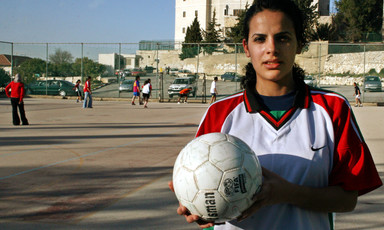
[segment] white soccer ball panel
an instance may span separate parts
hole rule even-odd
[[[207,161],[208,161],[209,151],[210,151],[210,147],[208,144],[201,142],[197,139],[193,139],[180,153],[182,155],[181,157],[181,161],[184,167],[185,167],[191,170],[194,170],[202,164]]]
[[[222,177],[223,172],[221,171],[213,165],[208,161],[199,167],[194,171],[196,184],[199,190],[207,190],[211,189],[213,190],[217,190]]]
[[[257,157],[254,153],[248,153],[244,154],[244,160],[243,167],[251,176],[253,180],[256,180],[256,183],[261,183],[262,177],[262,171],[260,163]]]
[[[214,221],[219,219],[227,213],[227,208],[228,210],[229,205],[216,190],[202,190],[197,194],[196,198],[193,203],[198,210],[204,220],[210,221]],[[225,220],[222,221],[228,221],[229,219]]]
[[[243,154],[239,148],[231,143],[227,141],[223,141],[216,144],[212,146],[211,147],[209,159],[214,165],[224,171],[229,170],[236,168],[241,167],[241,166],[243,162]]]
[[[253,153],[253,151],[249,146],[249,145],[239,138],[235,136],[229,135],[228,136],[228,142],[230,142],[234,144],[244,151]]]
[[[199,211],[194,204],[194,203],[183,200],[181,200],[180,203],[188,209],[191,214],[195,215],[202,216],[203,214],[199,212]]]
[[[241,200],[245,198],[253,197],[255,187],[251,185],[256,182],[254,182],[248,173],[241,168],[233,170],[224,172],[222,181],[220,184],[219,191],[225,199],[229,202],[233,202]],[[242,208],[244,211],[247,207]]]
[[[198,191],[198,189],[194,180],[194,176],[193,171],[188,170],[183,167],[179,167],[179,169],[173,173],[173,184],[176,196],[177,197],[179,201],[184,200],[190,202],[192,202],[196,195]]]
[[[246,199],[239,200],[235,202],[230,203],[229,207],[228,207],[227,211],[224,215],[224,219],[228,219],[230,220],[235,219],[241,215],[243,211],[245,211],[251,205],[251,201],[250,200],[245,198]]]
[[[220,133],[216,132],[218,133],[210,133],[199,136],[197,139],[202,142],[211,145],[213,145],[218,142],[225,141],[227,140],[227,134]]]

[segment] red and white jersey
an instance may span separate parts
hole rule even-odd
[[[335,185],[339,185],[346,190],[358,190],[360,195],[375,189],[382,184],[368,148],[361,134],[352,112],[349,104],[343,96],[335,93],[318,89],[313,89],[304,84],[297,90],[293,107],[289,110],[278,120],[266,110],[255,90],[247,89],[243,92],[231,96],[212,104],[208,109],[201,122],[197,132],[197,136],[213,132],[219,132],[231,134],[245,141],[254,151],[258,157],[262,166],[278,174],[292,183],[300,185],[319,188]],[[327,213],[322,213],[305,210],[289,204],[281,204],[264,207],[252,216],[239,223],[235,220],[222,225],[216,225],[215,229],[322,229],[330,229],[331,227]]]

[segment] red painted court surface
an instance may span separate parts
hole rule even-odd
[[[167,183],[171,178],[173,164],[178,153],[184,145],[193,138],[199,123],[208,105],[195,103],[183,104],[150,102],[147,110],[138,105],[132,106],[129,101],[94,101],[94,109],[82,109],[80,104],[72,100],[31,98],[25,99],[25,107],[30,126],[13,126],[11,119],[11,107],[8,99],[0,98],[0,229],[198,229],[196,225],[187,225],[183,218],[176,214],[177,200],[167,187]],[[360,198],[355,212],[337,215],[336,229],[384,229],[384,189],[382,188]],[[382,179],[384,175],[384,107],[367,106],[362,108],[353,108],[366,141],[370,147]]]

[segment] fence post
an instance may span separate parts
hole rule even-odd
[[[199,68],[199,58],[200,48],[200,44],[196,44],[198,45],[197,54],[197,62],[196,69],[196,73],[198,76]]]
[[[320,82],[321,74],[321,43],[319,43],[319,50],[318,65],[318,74],[317,81]]]
[[[49,95],[47,94],[48,88],[48,84],[47,79],[48,81],[47,77],[48,79],[48,70],[49,54],[49,45],[50,44],[46,43],[46,72],[45,76],[46,74],[45,80],[46,78],[46,95]]]
[[[83,58],[84,60],[83,51],[83,43],[81,43],[81,76],[82,82],[86,82],[84,80],[84,67]]]
[[[11,78],[13,75],[13,64],[14,66],[13,59],[13,52],[14,48],[13,45],[13,41],[11,44]]]
[[[366,44],[364,44],[363,55],[363,78],[364,76],[363,87],[364,87],[366,72],[365,65],[366,67]],[[362,99],[362,103],[364,103],[365,93],[363,88]]]
[[[237,45],[235,42],[235,74],[236,72],[235,76],[235,80],[236,79],[237,73],[237,52],[238,54],[237,49]],[[235,84],[235,92],[237,92],[237,90],[238,82],[236,81]]]
[[[121,65],[120,67],[121,59],[120,61],[121,55],[121,43],[119,43],[119,51],[118,60],[118,64],[119,74],[117,76],[117,80],[118,86],[116,87],[119,87],[120,83],[120,73]],[[120,99],[120,91],[118,88],[118,96]],[[114,68],[114,73],[116,73],[116,71]]]
[[[202,86],[203,84],[202,97],[202,103],[206,103],[206,75],[204,72],[203,78],[203,82]]]

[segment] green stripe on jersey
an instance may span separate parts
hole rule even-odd
[[[202,229],[205,230],[214,230],[214,226],[207,228]]]
[[[270,111],[271,114],[278,120],[283,116],[286,111]]]

